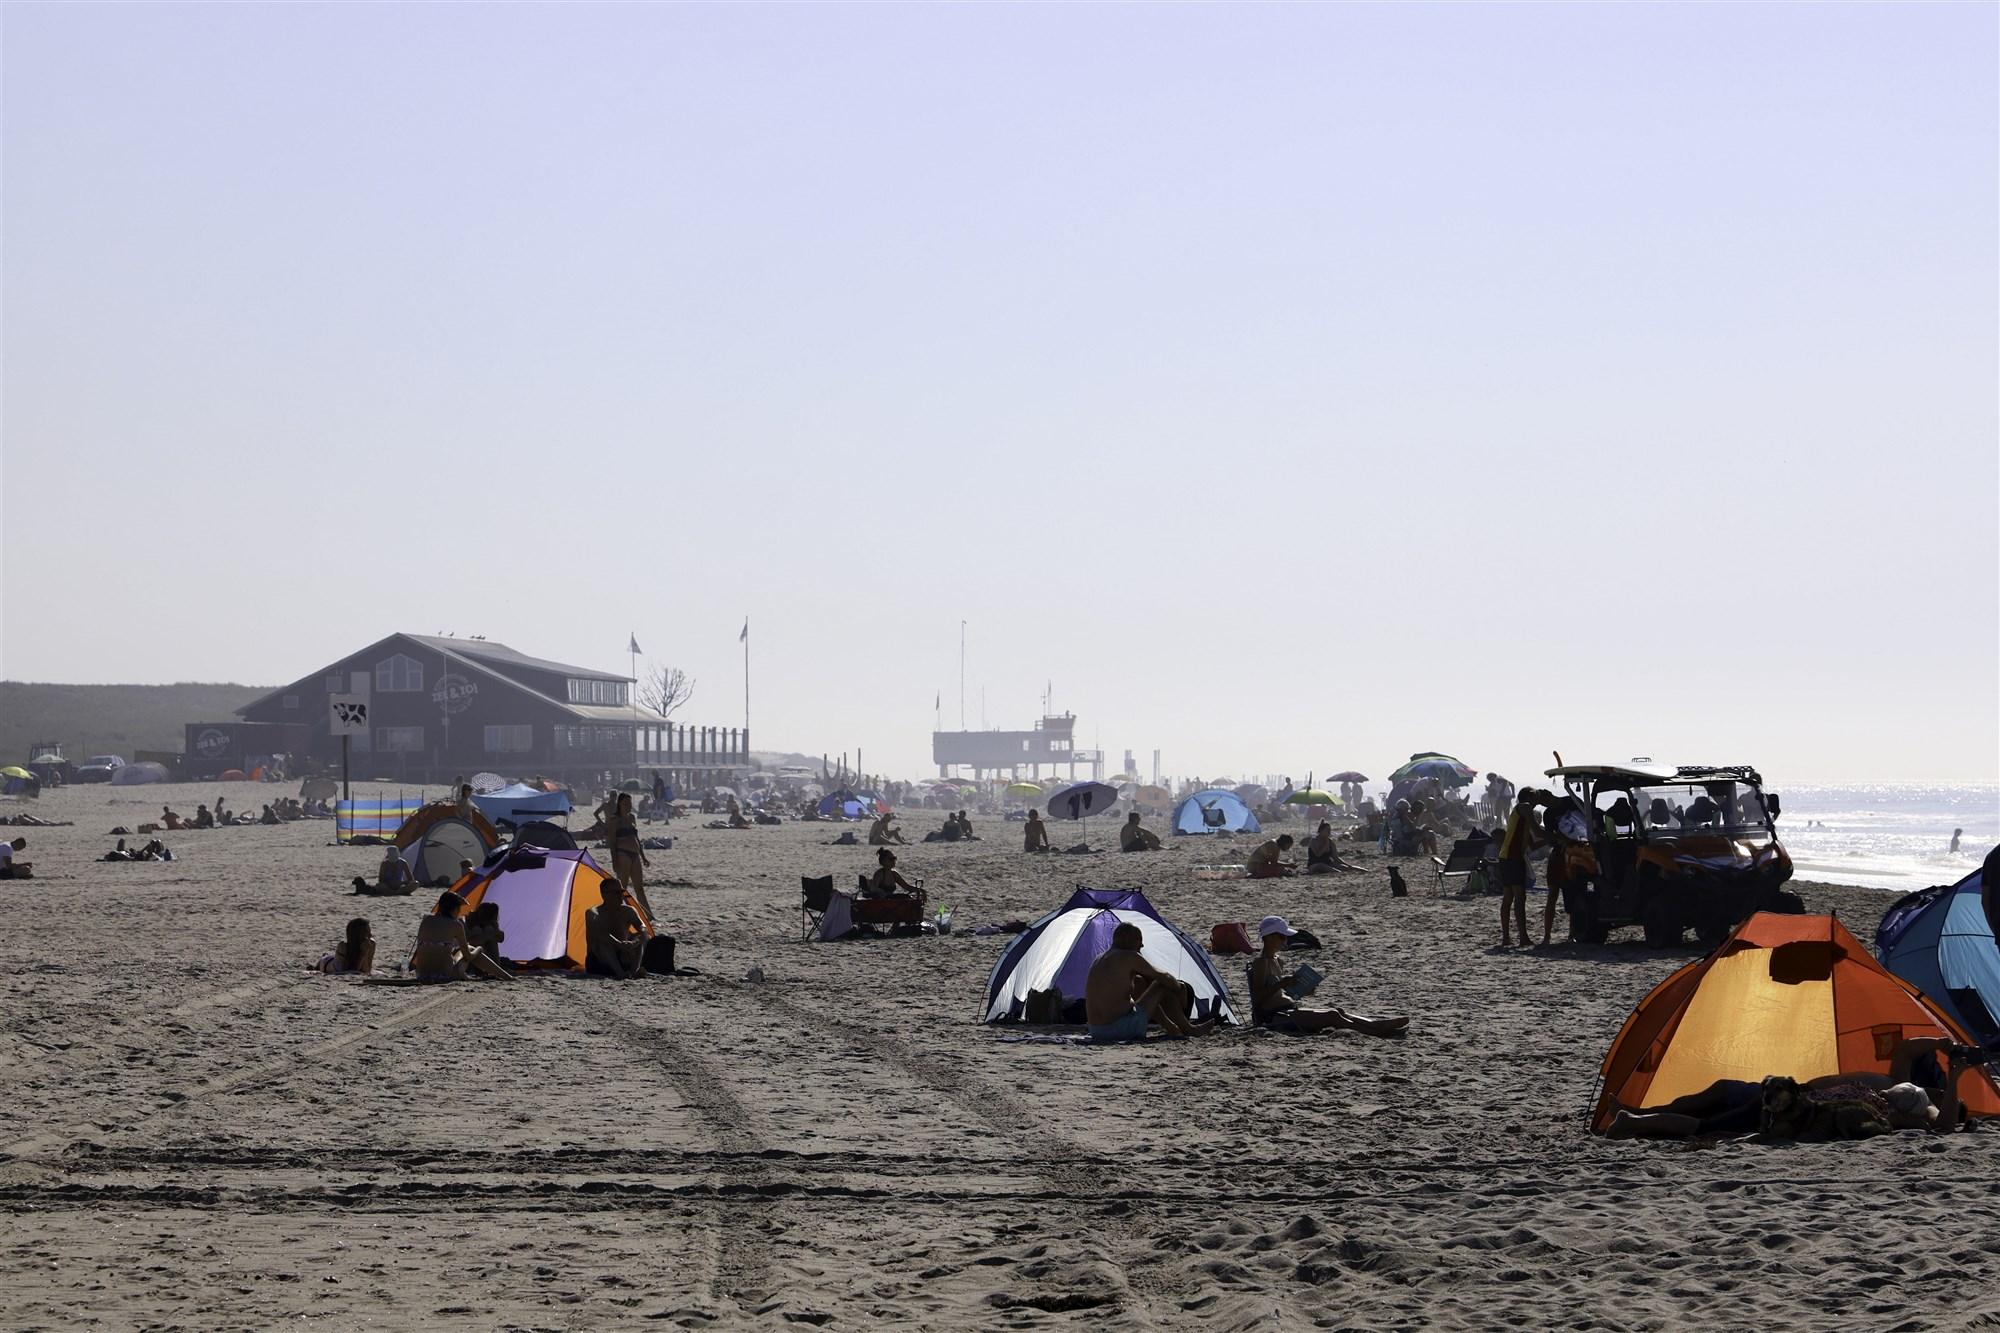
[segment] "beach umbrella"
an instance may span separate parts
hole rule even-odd
[[[1246,803],[1254,806],[1268,799],[1271,794],[1270,790],[1262,784],[1246,783],[1235,787],[1235,794]]]
[[[499,791],[510,785],[504,777],[491,772],[481,772],[472,776],[468,781],[473,788],[475,795],[484,795]]]
[[[1413,755],[1410,760],[1392,773],[1390,781],[1396,783],[1424,778],[1434,778],[1445,785],[1458,786],[1470,784],[1477,772],[1453,757],[1435,752],[1425,752]]]
[[[1163,808],[1172,802],[1172,794],[1166,787],[1157,785],[1144,785],[1139,788],[1134,798],[1138,803],[1154,807]]]
[[[1339,805],[1339,799],[1323,790],[1311,789],[1303,789],[1294,792],[1284,803],[1294,805]]]
[[[1020,797],[1038,797],[1044,794],[1044,788],[1037,784],[1023,781],[1010,784],[1004,789],[1006,795]]]
[[[1326,780],[1338,783],[1359,782],[1365,782],[1370,781],[1367,777],[1353,770],[1346,770],[1329,776]]]
[[[0,767],[0,777],[24,779],[30,779],[35,776],[24,768],[17,766]]]
[[[1108,812],[1120,797],[1116,789],[1099,782],[1083,782],[1059,791],[1048,799],[1047,812],[1051,818],[1085,821],[1082,834],[1087,844],[1087,817]]]

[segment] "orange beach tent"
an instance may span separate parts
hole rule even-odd
[[[1657,1107],[1726,1078],[1753,1082],[1778,1074],[1803,1081],[1833,1073],[1889,1073],[1892,1054],[1903,1040],[1939,1036],[1970,1045],[1975,1041],[1913,986],[1890,973],[1832,916],[1755,913],[1708,957],[1684,966],[1654,988],[1630,1014],[1605,1059],[1592,1129],[1602,1133],[1609,1125],[1617,1107]],[[1986,1069],[1967,1070],[1959,1084],[1962,1105],[1970,1116],[2000,1116],[2000,1093]]]
[[[587,952],[585,912],[603,902],[605,884],[614,880],[585,851],[549,849],[518,844],[505,855],[461,880],[452,887],[465,899],[465,914],[485,902],[496,905],[504,938],[497,951],[503,959],[521,968],[581,971],[585,967]],[[655,924],[633,898],[648,939],[656,933]]]

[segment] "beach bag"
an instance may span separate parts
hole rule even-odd
[[[1287,940],[1284,947],[1287,952],[1306,950],[1317,950],[1323,947],[1320,939],[1306,928],[1295,928],[1295,934]]]
[[[1212,928],[1209,950],[1210,954],[1223,955],[1241,953],[1245,954],[1257,952],[1249,937],[1246,924],[1241,922],[1215,924]]]
[[[642,954],[642,960],[645,971],[651,974],[668,975],[674,973],[676,941],[674,937],[662,934],[656,934],[647,941]]]
[[[1024,1006],[1023,1021],[1032,1024],[1057,1024],[1063,1021],[1064,998],[1059,988],[1052,987],[1044,990],[1029,990]]]

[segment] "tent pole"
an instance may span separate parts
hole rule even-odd
[[[343,734],[341,738],[342,742],[342,775],[343,801],[351,801],[350,772],[350,758],[351,736]]]

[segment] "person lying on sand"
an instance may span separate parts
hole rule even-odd
[[[1288,989],[1299,979],[1296,973],[1285,972],[1277,956],[1289,938],[1297,934],[1284,917],[1274,915],[1263,918],[1258,928],[1263,948],[1249,969],[1253,1024],[1276,1031],[1305,1034],[1343,1028],[1378,1036],[1400,1036],[1407,1030],[1408,1017],[1367,1018],[1350,1015],[1338,1009],[1302,1009]]]
[[[606,881],[602,888],[603,902],[585,912],[587,950],[586,969],[589,974],[623,980],[639,979],[645,976],[643,956],[646,939],[643,921],[626,897],[624,887],[613,881]]]
[[[1829,1074],[1802,1083],[1787,1077],[1768,1077],[1759,1082],[1726,1079],[1652,1109],[1617,1108],[1605,1134],[1609,1138],[1684,1138],[1752,1134],[1770,1140],[1846,1139],[1913,1127],[1948,1133],[1961,1127],[1958,1081],[1964,1070],[1987,1063],[1990,1053],[1935,1037],[1903,1040],[1892,1055],[1890,1073]],[[1945,1056],[1947,1069],[1939,1078],[1936,1057]]]
[[[364,918],[354,918],[348,923],[344,939],[320,960],[320,972],[332,974],[371,974],[375,947],[370,922]]]
[[[373,884],[361,877],[353,877],[353,893],[376,896],[401,896],[411,894],[416,884],[409,864],[403,860],[401,850],[393,845],[385,848],[383,860],[379,863],[376,880]]]
[[[1324,874],[1339,871],[1360,871],[1361,867],[1345,861],[1338,853],[1330,822],[1322,820],[1319,824],[1313,838],[1307,843],[1306,874]]]
[[[465,901],[457,892],[446,891],[439,898],[433,913],[421,919],[409,966],[411,973],[421,980],[442,981],[468,979],[472,970],[495,980],[511,981],[514,977],[508,971],[469,943],[461,914]]]
[[[1038,808],[1030,808],[1024,828],[1024,851],[1030,853],[1044,853],[1051,851],[1046,824],[1039,815]]]
[[[895,869],[897,860],[893,852],[884,847],[878,853],[878,869],[869,877],[861,895],[866,898],[884,898],[898,896],[912,897],[921,903],[927,897],[921,888],[911,884]]]
[[[1256,879],[1291,876],[1296,873],[1296,865],[1282,859],[1284,853],[1293,847],[1294,839],[1288,834],[1283,834],[1274,839],[1265,841],[1249,854],[1247,866],[1251,878]]]
[[[1181,983],[1141,957],[1145,937],[1139,926],[1126,922],[1115,928],[1110,947],[1094,961],[1087,975],[1085,991],[1088,1036],[1095,1043],[1143,1041],[1153,1021],[1174,1035],[1203,1036],[1214,1028],[1213,1019],[1196,1025],[1188,1020]]]
[[[898,829],[891,824],[892,815],[884,812],[871,825],[868,832],[868,843],[873,846],[904,845],[906,841]]]
[[[1140,822],[1141,816],[1137,811],[1132,811],[1120,831],[1120,847],[1122,852],[1138,852],[1159,850],[1162,845],[1159,837],[1143,827]]]

